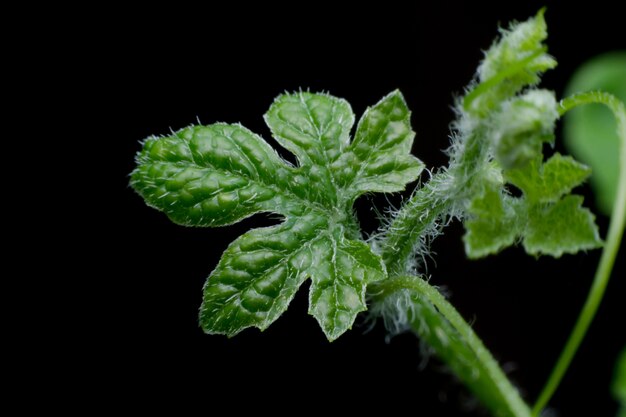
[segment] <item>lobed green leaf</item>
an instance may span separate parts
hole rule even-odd
[[[248,327],[266,328],[283,313],[302,283],[308,278],[312,280],[309,312],[317,319],[328,338],[332,341],[351,327],[357,314],[365,309],[366,284],[385,278],[386,272],[382,261],[361,239],[351,205],[357,196],[369,191],[397,191],[418,177],[424,165],[409,154],[414,135],[409,122],[410,113],[400,93],[396,91],[367,111],[359,126],[355,139],[351,144],[349,133],[355,119],[348,102],[325,94],[301,93],[280,95],[265,116],[265,120],[279,143],[297,156],[299,164],[295,167],[285,161],[261,138],[239,125],[216,124],[208,126],[192,126],[165,137],[148,139],[137,157],[138,166],[131,176],[131,184],[149,205],[163,211],[177,223],[196,226],[219,226],[235,223],[257,212],[270,212],[284,216],[284,222],[276,226],[253,230],[241,236],[230,245],[206,283],[199,321],[206,332],[233,335]]]
[[[467,209],[468,218],[464,221],[466,232],[463,238],[467,255],[471,258],[478,258],[497,253],[521,240],[527,253],[534,255],[544,254],[558,257],[565,253],[570,253],[599,247],[602,244],[593,214],[581,206],[583,197],[568,195],[572,189],[584,181],[590,175],[590,169],[569,157],[564,157],[557,153],[544,164],[537,159],[521,168],[504,171],[504,179],[494,174],[484,174],[482,191],[472,199]],[[506,191],[505,180],[520,188],[524,194],[519,197],[512,197]]]
[[[558,152],[543,164],[535,160],[523,169],[506,171],[505,174],[507,180],[522,190],[530,201],[543,203],[556,202],[565,195],[570,193],[572,189],[581,184],[590,176],[591,172],[590,168],[569,156],[562,156]]]

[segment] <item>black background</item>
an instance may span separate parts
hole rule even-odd
[[[193,123],[239,122],[266,138],[270,137],[261,117],[279,92],[303,89],[328,92],[348,100],[357,116],[391,90],[400,88],[413,111],[412,122],[417,134],[413,152],[431,168],[445,164],[452,100],[470,80],[484,49],[490,46],[499,25],[531,16],[547,2],[521,1],[489,6],[472,2],[446,2],[409,5],[389,1],[349,7],[337,2],[294,2],[289,5],[204,4],[201,8],[150,8],[137,12],[102,10],[106,23],[87,28],[96,35],[86,53],[93,76],[84,83],[85,94],[94,99],[92,117],[103,116],[95,130],[107,158],[106,169],[114,198],[107,203],[99,221],[114,242],[94,265],[105,276],[97,287],[106,296],[95,304],[95,315],[103,319],[102,326],[88,326],[85,335],[93,337],[98,348],[83,366],[112,380],[103,403],[114,407],[123,398],[139,408],[202,404],[210,416],[216,403],[234,412],[250,409],[285,412],[354,410],[419,415],[484,415],[466,392],[434,357],[425,363],[416,337],[407,334],[387,342],[381,324],[365,335],[362,317],[352,331],[329,344],[313,318],[306,313],[308,284],[301,289],[287,313],[263,333],[251,328],[232,339],[204,335],[196,324],[202,285],[227,245],[250,227],[273,224],[266,216],[256,216],[237,225],[219,229],[192,229],[174,225],[162,214],[146,207],[127,185],[139,140],[153,134],[165,134]],[[429,265],[433,283],[446,287],[452,301],[502,363],[529,401],[536,397],[569,332],[587,292],[600,252],[534,260],[517,247],[482,261],[466,261],[461,242],[462,228],[454,223],[433,246],[436,262]],[[590,332],[552,403],[560,415],[613,415],[616,408],[608,390],[616,354],[626,343],[623,303],[626,281],[616,273]],[[549,48],[560,66],[546,75],[544,85],[560,94],[576,66],[600,52],[626,48],[621,14],[611,2],[598,1],[577,6],[567,2],[548,2]],[[367,209],[373,203],[383,208],[385,199],[364,199],[357,204],[364,228],[371,232],[376,217]],[[624,271],[623,249],[615,271]],[[608,220],[599,216],[603,234]]]

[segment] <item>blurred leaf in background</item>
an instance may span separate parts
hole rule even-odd
[[[616,131],[616,124],[610,111],[602,105],[596,104],[585,106],[581,106],[567,113],[564,126],[565,144],[569,151],[581,161],[592,167],[591,183],[596,197],[596,203],[599,210],[606,215],[610,215],[615,197],[618,177],[618,139]],[[626,51],[615,51],[598,56],[586,62],[577,70],[566,88],[565,97],[575,93],[596,90],[601,90],[611,93],[626,103]]]

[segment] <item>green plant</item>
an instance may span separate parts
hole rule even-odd
[[[467,255],[473,259],[493,254],[519,242],[529,254],[555,256],[602,246],[592,213],[582,206],[582,198],[570,192],[590,175],[590,170],[572,158],[556,154],[544,158],[544,145],[554,143],[554,123],[568,110],[580,104],[595,102],[607,105],[618,119],[622,166],[626,165],[626,112],[622,103],[607,93],[583,93],[558,102],[551,92],[536,88],[542,73],[556,65],[543,43],[548,33],[542,13],[503,32],[501,38],[489,49],[465,95],[457,101],[449,165],[423,176],[423,164],[409,153],[413,139],[409,111],[400,92],[394,91],[365,112],[350,140],[354,118],[348,102],[328,95],[303,92],[279,95],[264,118],[278,143],[298,157],[297,167],[283,160],[263,139],[239,125],[192,126],[165,137],[152,137],[145,141],[130,183],[149,205],[165,212],[175,223],[191,226],[227,226],[259,212],[277,213],[284,220],[278,225],[246,232],[229,246],[205,285],[199,323],[206,332],[232,336],[248,327],[266,328],[283,313],[301,284],[310,278],[309,309],[330,341],[351,328],[357,314],[367,309],[372,316],[381,318],[392,334],[411,329],[424,339],[495,415],[522,417],[540,413],[561,379],[601,300],[623,232],[626,203],[626,169],[622,169],[612,221],[592,291],[568,344],[533,411],[526,405],[477,335],[439,291],[422,278],[423,266],[418,260],[429,254],[429,244],[453,218],[462,221],[466,230],[464,241]],[[378,232],[365,240],[352,207],[356,199],[364,193],[400,191],[421,177],[423,181],[400,209],[384,219]],[[516,186],[522,193],[517,198],[509,191]]]

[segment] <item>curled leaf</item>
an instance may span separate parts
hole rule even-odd
[[[553,134],[555,122],[558,118],[557,103],[553,93],[545,90],[532,90],[524,94],[502,103],[499,112],[492,119],[492,144],[496,158],[503,168],[508,169],[522,167],[530,161],[542,155],[542,146],[544,142],[553,142]]]
[[[486,115],[489,111],[494,109],[503,101],[515,95],[525,87],[536,85],[539,81],[542,73],[555,67],[557,63],[548,53],[543,43],[547,37],[547,27],[544,17],[545,9],[541,9],[535,17],[520,23],[512,23],[508,29],[501,29],[501,38],[495,42],[485,53],[485,57],[478,68],[477,72],[478,84],[464,97],[464,109],[478,116]]]

